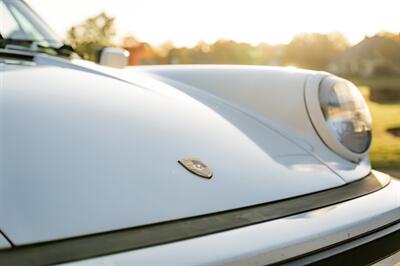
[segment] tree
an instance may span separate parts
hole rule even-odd
[[[287,65],[293,65],[300,67],[314,69],[325,69],[328,63],[336,57],[340,53],[349,47],[348,41],[342,34],[338,33],[323,34],[317,33],[304,33],[295,36],[291,42],[284,49],[282,57],[282,62]]]
[[[116,35],[115,24],[115,18],[108,16],[104,11],[96,16],[87,19],[80,24],[70,28],[67,34],[67,42],[85,59],[96,61],[96,54],[99,49],[106,46],[112,46],[112,38]]]
[[[157,47],[155,47],[155,51],[162,57],[167,57],[169,53],[174,47],[174,43],[171,41],[166,41]]]

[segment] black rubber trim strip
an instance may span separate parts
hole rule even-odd
[[[32,62],[34,60],[34,56],[30,54],[26,53],[16,52],[12,53],[14,52],[5,51],[5,50],[0,48],[0,58],[7,59],[20,60]]]
[[[275,265],[284,265],[288,266],[301,265],[314,265],[327,266],[346,265],[359,266],[369,265],[378,262],[395,254],[400,251],[400,220],[390,225],[365,235],[360,236],[350,240],[309,254],[303,255],[297,258],[278,263]],[[376,237],[373,235],[379,235]]]
[[[390,183],[391,177],[384,175],[375,176],[372,172],[370,175],[360,180],[335,188],[289,199],[218,213],[172,221],[116,231],[81,237],[24,246],[20,246],[0,251],[0,265],[47,265],[73,261],[121,252],[197,237],[264,222],[328,206],[363,196],[381,189]]]

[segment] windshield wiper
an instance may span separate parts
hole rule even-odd
[[[0,34],[0,48],[7,49],[23,50],[27,50],[32,52],[36,52],[45,53],[52,55],[66,57],[73,57],[77,55],[73,48],[71,46],[64,44],[60,47],[56,47],[40,44],[42,42],[47,40],[39,40],[23,39],[3,38]]]
[[[34,42],[31,40],[18,39],[4,38],[0,37],[0,48],[8,48],[6,47],[10,45],[14,45],[21,46],[26,48],[30,48]]]
[[[58,56],[68,57],[72,57],[77,56],[77,54],[74,49],[71,46],[64,44],[63,45],[59,47],[45,46],[41,45],[37,45],[39,49],[47,50],[46,49],[52,50],[57,53]]]

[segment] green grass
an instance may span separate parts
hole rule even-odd
[[[375,103],[368,100],[368,104],[373,118],[373,141],[370,153],[370,157],[372,165],[375,169],[387,169],[400,170],[400,138],[387,133],[387,128],[400,127],[400,103],[382,104]],[[360,89],[366,98],[369,99],[369,87],[360,87]]]

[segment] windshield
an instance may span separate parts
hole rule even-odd
[[[23,40],[28,40],[42,45],[56,47],[62,46],[63,44],[52,30],[25,4],[21,1],[17,0],[0,0],[0,33],[2,39]]]

